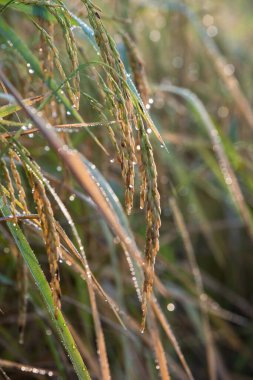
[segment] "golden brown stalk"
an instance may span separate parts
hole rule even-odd
[[[241,89],[240,84],[236,77],[233,73],[233,68],[232,70],[225,57],[223,56],[214,42],[210,37],[209,39],[206,33],[204,37],[202,37],[208,54],[212,61],[217,72],[220,76],[224,82],[229,92],[232,96],[235,102],[235,104],[238,110],[251,129],[253,130],[253,111],[251,105],[249,101]]]
[[[204,291],[204,287],[201,274],[196,258],[193,246],[190,237],[189,233],[186,227],[185,222],[178,206],[176,199],[173,196],[169,201],[175,221],[183,241],[186,253],[196,285],[196,288],[199,300],[199,304],[202,316],[202,320],[206,343],[206,353],[209,375],[210,380],[217,380],[217,365],[215,348],[214,344],[213,337],[209,320],[205,294]]]
[[[156,299],[152,299],[151,301],[151,305],[156,317],[159,321],[165,332],[172,344],[177,354],[186,373],[189,379],[190,380],[194,380],[193,376],[189,367],[186,361],[179,345],[171,328]]]
[[[33,189],[33,197],[36,204],[39,216],[47,253],[49,263],[51,278],[50,284],[55,308],[55,315],[57,319],[57,310],[61,308],[61,304],[60,297],[61,299],[60,276],[58,264],[58,260],[60,255],[60,242],[58,233],[56,229],[56,223],[54,217],[53,211],[49,200],[46,193],[43,183],[38,179],[30,174],[29,179]]]
[[[162,380],[170,380],[171,378],[168,369],[166,357],[164,349],[161,340],[158,328],[153,310],[150,310],[149,317],[149,330],[153,345],[153,349],[155,353],[157,365],[156,364],[156,369],[158,369]]]

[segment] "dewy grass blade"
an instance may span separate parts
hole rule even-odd
[[[37,286],[46,305],[61,340],[72,362],[77,375],[80,380],[89,380],[90,378],[87,368],[85,366],[78,350],[61,312],[59,310],[57,319],[55,319],[54,312],[54,306],[50,288],[48,283],[42,271],[35,255],[18,225],[11,222],[7,222],[8,227],[18,247],[20,252],[24,259]],[[9,207],[5,205],[2,198],[0,198],[0,208],[4,217],[8,217],[11,213]]]
[[[72,105],[69,100],[65,95],[58,87],[57,83],[49,76],[44,75],[43,71],[42,71],[39,60],[37,58],[31,51],[27,46],[9,25],[0,16],[0,33],[6,40],[12,42],[13,46],[20,54],[26,62],[30,65],[30,69],[54,92],[56,97],[61,101],[69,115],[72,115],[79,123],[84,123],[84,120],[78,112]],[[101,144],[93,133],[87,128],[87,131],[101,148],[103,149]]]
[[[140,260],[140,253],[133,238],[128,233],[119,220],[117,215],[108,203],[104,194],[93,175],[91,174],[89,169],[82,159],[81,155],[76,151],[68,147],[56,134],[52,126],[38,115],[35,110],[27,106],[23,103],[22,99],[17,91],[7,79],[4,74],[0,71],[0,78],[11,93],[15,97],[17,101],[23,108],[31,120],[39,129],[52,147],[54,149],[65,164],[70,170],[72,174],[80,185],[91,197],[119,240],[124,250],[130,254],[139,264]]]
[[[163,91],[175,94],[180,96],[184,98],[193,108],[197,113],[211,140],[213,144],[213,149],[217,158],[218,163],[225,182],[233,200],[247,228],[250,237],[253,239],[253,218],[248,206],[247,205],[245,200],[238,181],[236,176],[230,164],[229,160],[227,156],[221,139],[219,135],[219,132],[205,108],[201,101],[194,93],[187,89],[174,86],[170,85],[164,85],[159,88]]]

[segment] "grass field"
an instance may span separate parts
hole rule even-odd
[[[253,208],[253,100],[252,4],[250,0],[204,0],[123,0],[119,1],[61,0],[0,0],[0,379],[54,379],[135,380],[144,379],[249,380],[253,378],[252,276]]]

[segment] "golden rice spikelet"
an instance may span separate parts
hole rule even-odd
[[[29,214],[29,212],[26,201],[26,195],[24,187],[23,187],[20,175],[17,169],[15,161],[17,162],[20,161],[20,160],[17,154],[11,149],[9,152],[10,161],[10,165],[12,176],[15,182],[16,187],[18,192],[18,197],[20,202],[23,206],[25,213]]]
[[[159,249],[159,230],[161,225],[160,212],[161,214],[160,203],[160,195],[157,186],[157,172],[152,149],[146,130],[145,130],[143,122],[141,120],[139,130],[141,145],[141,182],[142,180],[141,189],[141,207],[145,204],[146,210],[146,232],[145,255],[145,267],[143,291],[143,301],[142,305],[143,315],[142,327],[144,328],[145,324],[147,304],[148,301],[152,292],[153,284],[155,259]]]
[[[134,166],[136,162],[135,149],[135,145],[132,128],[132,121],[134,113],[134,107],[132,103],[129,90],[126,84],[126,76],[124,66],[115,45],[115,43],[106,31],[101,21],[100,16],[95,6],[88,0],[82,0],[86,6],[90,23],[94,30],[97,43],[100,49],[101,55],[104,61],[108,65],[107,76],[107,84],[112,93],[107,95],[113,97],[111,100],[111,104],[113,108],[112,112],[116,115],[116,119],[120,121],[120,129],[121,133],[120,138],[120,150],[118,153],[118,158],[121,165],[121,170],[126,189],[125,194],[125,202],[127,214],[130,214],[133,205],[134,187],[134,181],[135,171]]]
[[[5,160],[2,159],[1,161],[3,172],[4,177],[7,184],[7,188],[9,192],[10,198],[10,205],[13,217],[14,217],[14,222],[17,223],[17,218],[15,218],[16,214],[15,199],[15,192],[10,175],[9,170],[6,164]]]
[[[142,312],[143,311],[142,329],[144,329],[147,310],[147,303],[152,292],[153,284],[155,259],[159,249],[159,230],[161,225],[160,212],[160,196],[157,185],[157,172],[153,154],[153,150],[149,138],[147,131],[147,123],[138,115],[138,138],[137,142],[138,146],[138,161],[141,184],[140,189],[140,209],[146,208],[146,221],[147,225],[146,230],[145,257],[145,266],[143,292]],[[148,103],[149,91],[143,62],[135,44],[131,38],[125,33],[123,37],[127,50],[129,61],[132,71],[135,84],[143,101],[144,105]]]
[[[57,313],[58,309],[61,309],[61,299],[60,276],[58,264],[58,260],[60,255],[60,241],[58,233],[56,227],[56,223],[54,217],[52,208],[49,200],[47,196],[43,183],[39,179],[30,176],[30,180],[32,185],[33,191],[33,197],[36,204],[46,248],[48,258],[51,277],[50,284],[54,303],[55,307],[55,316],[57,319]]]
[[[60,12],[53,7],[50,7],[50,11],[54,16],[56,18],[62,29],[66,47],[68,55],[72,64],[72,69],[75,73],[72,80],[72,84],[74,91],[70,93],[74,108],[79,109],[80,93],[80,77],[78,68],[79,66],[78,55],[78,51],[75,39],[72,30],[72,25],[68,13],[63,5]],[[59,3],[63,4],[60,0]]]
[[[135,43],[126,32],[123,35],[123,40],[125,44],[127,51],[129,62],[133,75],[133,79],[136,86],[144,104],[148,104],[149,95],[149,91],[145,70],[145,66],[142,58],[139,52]]]

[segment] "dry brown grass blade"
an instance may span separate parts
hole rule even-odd
[[[186,253],[196,285],[196,288],[199,300],[199,304],[202,316],[202,320],[206,343],[206,352],[209,375],[210,380],[217,380],[217,367],[215,349],[211,327],[209,321],[206,300],[206,296],[204,292],[204,288],[200,270],[198,266],[193,246],[181,212],[179,208],[175,198],[171,197],[169,201],[175,221],[183,241]]]
[[[27,373],[36,374],[40,376],[46,376],[53,377],[57,375],[58,374],[54,371],[37,367],[11,361],[2,359],[0,359],[0,366],[4,368],[13,369],[21,371],[24,373]]]
[[[18,111],[22,109],[22,107],[20,106],[14,105],[11,107],[13,105],[8,104],[1,107],[0,108],[0,113],[1,117],[3,117]],[[25,104],[28,106],[30,106],[42,100],[44,98],[41,96],[36,96],[34,97],[33,97],[26,99],[23,100],[24,104]]]
[[[159,372],[162,380],[170,380],[171,378],[169,373],[168,368],[165,352],[161,341],[159,332],[153,310],[150,310],[149,315],[148,322],[150,334],[150,336],[152,340],[153,345],[153,349],[155,353],[157,363],[156,368]]]
[[[84,123],[86,122],[81,123],[63,124],[52,125],[53,128],[60,132],[72,133],[74,131],[78,131],[82,129],[92,127],[107,126],[112,125],[118,123],[120,123],[120,121],[109,121],[107,122],[100,122]],[[34,133],[39,132],[39,129],[34,127],[35,128],[30,128],[26,130],[21,131],[21,133],[19,130],[19,135],[22,136],[29,135]],[[5,133],[1,134],[2,139],[3,138],[10,138],[16,134],[18,132],[13,132]],[[10,125],[11,127],[11,121],[10,123],[9,127]]]
[[[217,72],[223,80],[229,92],[232,96],[239,111],[244,119],[248,124],[253,131],[253,111],[249,101],[244,94],[237,79],[235,75],[233,75],[229,69],[229,64],[219,51],[213,40],[209,39],[205,36],[205,46],[208,53],[213,62]]]
[[[111,308],[121,325],[125,327],[125,326],[119,314],[120,311],[118,307],[115,303],[104,290],[97,280],[93,273],[91,271],[89,279],[87,275],[87,270],[85,269],[79,254],[72,242],[68,237],[65,232],[57,222],[57,228],[60,235],[64,243],[62,247],[62,252],[63,258],[67,261],[65,262],[70,262],[72,267],[74,268],[76,272],[80,274],[87,282],[92,280],[92,284],[93,288],[97,291],[97,293],[103,301],[106,301]],[[78,262],[73,259],[72,255],[77,258]]]
[[[151,305],[154,312],[156,316],[173,346],[178,356],[185,371],[187,375],[190,380],[194,380],[193,376],[189,367],[186,361],[179,345],[171,328],[162,311],[156,299],[152,297],[151,301]]]
[[[1,366],[0,367],[0,371],[2,375],[5,380],[11,380],[7,374],[5,372]]]

